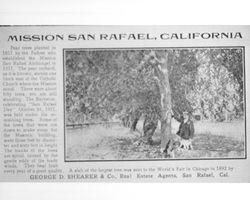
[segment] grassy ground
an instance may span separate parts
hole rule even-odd
[[[67,150],[66,159],[69,160],[122,160],[145,159],[156,159],[163,158],[163,156],[160,152],[159,145],[155,145],[151,146],[147,144],[143,143],[139,145],[135,142],[140,138],[140,134],[138,132],[132,133],[126,128],[117,125],[112,127],[97,126],[83,129],[68,129],[66,133],[66,146]],[[201,122],[195,123],[195,136],[193,140],[193,144],[194,150],[188,150],[178,149],[174,151],[175,159],[209,158],[239,158],[244,157],[244,125],[243,121],[236,121],[238,122],[223,123]],[[175,133],[178,129],[178,123],[174,122],[172,132]],[[159,130],[157,130],[153,139],[159,142]],[[141,123],[137,128],[141,129]]]

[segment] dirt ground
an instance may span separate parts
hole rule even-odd
[[[159,145],[149,145],[142,142],[139,146],[137,141],[140,139],[140,132],[135,132],[131,133],[128,129],[118,125],[111,127],[100,126],[78,129],[66,129],[66,160],[135,160],[160,159],[164,158],[160,151]],[[174,151],[175,159],[188,159],[211,158],[242,158],[245,156],[244,152],[245,142],[244,144],[245,134],[243,121],[235,121],[237,122],[223,123],[201,122],[195,123],[195,136],[193,140],[193,150],[189,150],[177,149]],[[177,131],[178,127],[178,123],[173,123],[172,133]],[[154,137],[154,141],[159,141],[159,130],[157,130]],[[141,124],[139,124],[138,129],[141,130]]]

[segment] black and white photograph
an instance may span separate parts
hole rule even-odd
[[[238,159],[246,157],[245,152],[246,147],[244,87],[244,47],[201,47],[170,48],[114,49],[64,49],[65,121],[65,161],[74,161],[159,160],[164,159],[169,160],[176,159]]]

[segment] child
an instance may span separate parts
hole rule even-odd
[[[177,135],[180,136],[181,139],[180,144],[180,148],[188,149],[191,150],[193,149],[192,144],[192,140],[194,136],[194,127],[193,123],[190,118],[190,116],[188,112],[183,112],[183,114],[181,118],[179,120],[177,119],[181,123],[178,130]]]

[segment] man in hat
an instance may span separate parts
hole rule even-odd
[[[183,114],[179,120],[177,121],[180,121],[179,131],[178,129],[177,135],[181,138],[180,143],[180,148],[191,150],[193,149],[192,142],[192,140],[194,136],[194,126],[192,120],[190,118],[190,114],[187,112],[183,112]]]

